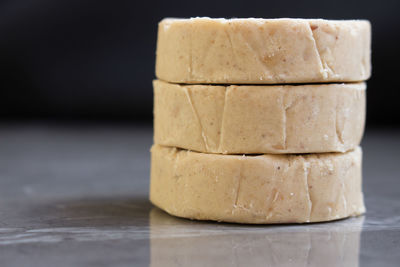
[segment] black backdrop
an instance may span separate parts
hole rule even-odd
[[[0,119],[34,119],[39,118],[62,119],[102,119],[140,121],[150,122],[152,117],[152,93],[151,82],[154,77],[154,68],[157,22],[164,17],[184,17],[199,16],[222,17],[293,17],[339,19],[361,18],[370,20],[373,27],[373,75],[368,84],[368,126],[400,126],[399,90],[398,86],[400,54],[400,0],[382,1],[351,1],[347,0],[325,1],[226,1],[209,0],[195,1],[138,1],[132,0],[114,1],[52,0],[11,0],[0,2]]]

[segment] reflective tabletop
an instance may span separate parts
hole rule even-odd
[[[400,131],[388,130],[367,130],[362,146],[364,151],[364,190],[367,212],[365,216],[332,222],[298,225],[247,225],[192,221],[173,217],[154,207],[148,201],[150,147],[152,142],[152,131],[150,127],[141,126],[85,124],[66,125],[42,122],[19,124],[0,124],[0,266],[227,266],[399,266],[400,258]]]

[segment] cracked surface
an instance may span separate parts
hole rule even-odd
[[[365,210],[361,188],[361,149],[359,148],[351,152],[302,155],[263,155],[253,156],[217,155],[193,152],[154,145],[152,151],[150,199],[155,205],[173,215],[194,219],[246,223],[298,223],[326,221],[363,214]]]
[[[340,144],[344,145],[344,141],[343,139],[342,132],[339,125],[339,118],[337,118],[341,115],[339,114],[338,113],[338,107],[336,107],[335,122],[335,128],[336,136]]]
[[[303,167],[305,175],[305,189],[307,197],[309,204],[309,212],[308,217],[310,221],[311,217],[313,209],[313,203],[311,195],[309,188],[310,187],[309,178],[309,173],[310,163],[303,159]]]
[[[241,187],[242,175],[242,164],[240,161],[239,165],[240,163],[240,168],[239,173],[236,192],[235,195],[235,201],[233,205],[233,209],[236,209],[238,206],[239,196]]]
[[[223,102],[222,116],[219,131],[219,138],[218,142],[217,151],[222,151],[220,152],[224,153],[226,152],[222,150],[221,145],[222,141],[224,138],[224,129],[223,124],[224,126],[224,120],[226,112],[226,102],[228,91],[225,87],[224,99]]]
[[[365,95],[366,87],[364,83],[314,85],[260,86],[238,85],[224,86],[202,85],[176,85],[157,80],[154,83],[154,143],[169,146],[174,146],[201,152],[229,154],[249,154],[272,153],[276,154],[297,153],[344,152],[355,148],[360,142],[364,131],[365,113]]]
[[[288,108],[289,110],[290,106],[284,106],[283,109],[284,109],[283,114],[283,124],[282,122],[283,128],[283,132],[282,130],[283,136],[283,150],[286,150],[287,148],[287,116]],[[284,100],[281,100],[283,106]]]
[[[204,148],[207,150],[209,150],[209,147],[207,141],[207,137],[205,133],[204,132],[201,120],[195,107],[193,104],[192,100],[191,95],[188,88],[186,87],[184,88],[185,94],[186,94],[188,103],[189,103],[194,115],[197,120],[199,127],[200,125],[201,136],[204,144]]]
[[[314,30],[318,29],[318,26],[312,26],[310,23],[310,28],[312,43],[313,41],[314,48],[317,54],[319,63],[320,63],[320,67],[322,72],[323,79],[327,79],[330,72],[332,72],[329,67],[326,63],[321,55],[321,52],[317,42],[317,38],[315,38],[314,34]]]
[[[177,83],[214,83],[259,84],[329,82],[347,82],[362,81],[368,79],[371,71],[370,60],[371,27],[368,21],[361,20],[338,21],[314,19],[235,19],[227,20],[221,19],[196,18],[192,19],[163,19],[159,25],[156,64],[156,74],[159,79]]]

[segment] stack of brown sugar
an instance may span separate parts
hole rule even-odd
[[[361,170],[362,154],[359,146],[364,131],[366,91],[365,81],[370,75],[370,25],[368,21],[358,20],[339,21],[315,19],[225,19],[194,18],[190,19],[163,19],[159,25],[156,64],[156,75],[158,79],[154,81],[154,145],[152,149],[150,199],[153,204],[173,215],[194,219],[246,223],[297,223],[327,221],[363,214],[365,210],[363,199]]]

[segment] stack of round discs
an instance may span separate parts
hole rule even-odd
[[[190,19],[164,19],[159,24],[156,63],[156,73],[158,80],[154,81],[154,145],[152,149],[150,199],[153,204],[171,214],[185,218],[244,223],[298,223],[328,221],[363,214],[365,210],[363,199],[361,169],[362,153],[359,145],[364,131],[366,92],[365,80],[370,77],[370,25],[368,21],[358,20],[339,21],[315,19],[225,19],[194,18]]]

